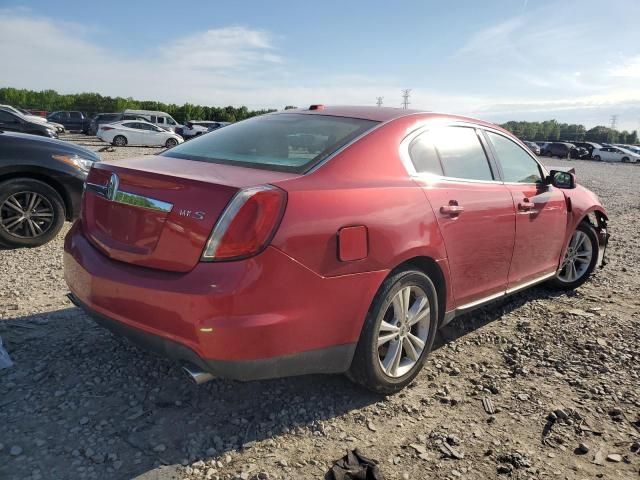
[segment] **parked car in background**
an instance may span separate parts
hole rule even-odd
[[[547,144],[541,152],[541,155],[552,157],[580,159],[588,156],[588,151],[585,149],[566,142],[555,142]]]
[[[624,148],[611,146],[609,147],[603,147],[599,149],[594,149],[593,154],[593,159],[597,161],[623,162],[626,163],[637,163],[640,159],[640,154],[634,152]]]
[[[81,112],[77,111],[57,111],[51,113],[47,116],[47,120],[58,123],[63,125],[66,130],[71,131],[78,131],[86,133],[89,127],[90,119]]]
[[[185,139],[201,135],[217,129],[230,124],[228,122],[206,121],[189,121],[184,124],[180,133]]]
[[[31,114],[29,111],[18,107],[14,107],[9,105],[0,105],[0,109],[5,110],[21,115],[26,119],[32,122],[40,123],[49,125],[50,127],[54,127],[58,133],[63,133],[65,129],[62,125],[52,122],[47,121],[47,119],[40,116]]]
[[[618,147],[623,149],[628,150],[634,153],[640,153],[640,147],[632,146],[634,145],[620,144],[616,144],[615,147]]]
[[[593,159],[593,150],[596,149],[602,148],[602,145],[599,144],[594,142],[572,142],[575,146],[583,148],[587,150],[588,154],[585,158]]]
[[[5,131],[0,132],[0,245],[7,247],[34,247],[44,244],[56,236],[65,220],[71,220],[78,215],[84,182],[91,166],[101,158],[96,153],[71,143],[37,136]]]
[[[179,124],[169,114],[160,111],[140,110],[127,109],[122,113],[130,115],[133,115],[144,118],[148,122],[170,131],[175,132],[177,128],[183,127]]]
[[[146,121],[136,120],[127,120],[108,124],[104,124],[100,126],[97,134],[98,138],[104,141],[120,147],[128,145],[155,146],[163,146],[170,148],[178,144],[183,142],[182,137],[174,132],[166,130]]]
[[[43,136],[54,138],[58,137],[57,129],[52,125],[38,121],[34,121],[27,119],[23,114],[3,109],[0,109],[0,131],[11,131]]]
[[[104,124],[113,123],[125,120],[139,120],[146,121],[146,119],[140,116],[121,113],[101,113],[93,116],[91,119],[87,133],[90,135],[96,135],[98,131],[100,125]]]
[[[521,141],[499,127],[469,118],[383,107],[312,107],[308,110],[291,110],[253,117],[191,140],[155,156],[99,163],[89,173],[81,217],[65,237],[64,266],[71,299],[103,325],[184,364],[196,383],[218,376],[246,380],[304,374],[348,372],[350,379],[376,392],[395,393],[415,379],[432,347],[437,330],[456,316],[493,300],[542,282],[559,289],[572,289],[585,282],[602,259],[608,236],[605,212],[596,195],[576,183],[573,172],[547,170]],[[316,138],[310,151],[290,148],[290,138]]]
[[[529,141],[523,141],[523,142],[531,151],[537,155],[540,155],[541,151],[541,149],[539,145],[537,143]]]

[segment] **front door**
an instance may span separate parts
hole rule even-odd
[[[565,196],[561,190],[544,184],[543,179],[544,171],[533,157],[522,147],[507,137],[495,132],[485,131],[502,171],[502,177],[511,194],[516,212],[515,231],[515,245],[509,273],[509,288],[513,288],[553,273],[557,270],[564,243],[567,224],[567,213]]]
[[[509,190],[497,179],[490,165],[481,140],[475,128],[452,126],[432,129],[421,134],[412,141],[409,147],[409,154],[418,174],[415,180],[422,186],[434,212],[445,243],[456,305],[460,307],[506,290],[510,263],[514,245],[515,217],[513,203]]]
[[[24,131],[24,122],[17,116],[12,113],[8,112],[4,110],[0,110],[0,130],[13,131],[17,131],[19,132]]]

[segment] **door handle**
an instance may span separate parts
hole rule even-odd
[[[524,212],[530,212],[535,208],[535,204],[532,202],[527,198],[526,197],[523,201],[518,204],[518,210]]]
[[[459,206],[457,200],[450,200],[449,205],[441,206],[440,209],[440,213],[444,215],[448,215],[451,217],[456,217],[460,215],[464,210],[464,206]]]

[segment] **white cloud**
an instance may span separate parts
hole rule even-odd
[[[218,105],[246,105],[250,108],[281,108],[286,105],[304,106],[312,103],[373,105],[377,96],[384,96],[384,106],[400,107],[400,88],[413,87],[410,107],[464,114],[501,121],[512,118],[525,119],[543,115],[577,123],[590,112],[600,112],[600,116],[589,121],[601,123],[613,113],[625,113],[618,121],[626,128],[637,128],[639,93],[634,80],[639,76],[640,56],[613,68],[599,67],[591,61],[548,71],[546,62],[530,60],[543,55],[562,65],[565,54],[548,55],[554,45],[583,35],[583,28],[575,23],[559,27],[552,24],[541,27],[534,19],[546,18],[536,13],[533,21],[523,14],[472,34],[450,61],[436,67],[445,79],[437,88],[428,77],[413,84],[395,76],[392,69],[382,69],[385,73],[372,76],[348,69],[333,73],[317,66],[305,67],[297,59],[288,58],[286,50],[280,47],[283,38],[268,31],[237,25],[196,32],[150,50],[124,53],[108,44],[91,40],[95,27],[63,23],[34,15],[30,10],[0,10],[0,56],[3,65],[0,85],[36,89],[54,89],[63,93],[98,92],[104,95],[129,97],[167,102]],[[465,80],[458,86],[449,85],[447,75]],[[468,75],[482,64],[480,74]]]
[[[640,55],[627,59],[627,60],[618,65],[616,65],[608,70],[608,74],[612,77],[620,77],[630,79],[640,79]]]
[[[254,30],[240,26],[233,26],[199,32],[177,40],[170,46],[161,52],[165,61],[173,63],[180,68],[193,69],[219,70],[249,66],[263,62],[274,63],[282,63],[281,57],[274,53],[271,36],[266,31]]]

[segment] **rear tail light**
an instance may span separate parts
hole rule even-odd
[[[114,127],[102,126],[99,128],[104,131],[106,131],[114,129]]]
[[[208,241],[202,256],[202,261],[218,261],[245,258],[261,252],[271,240],[280,223],[286,204],[286,192],[269,184],[240,190],[233,198],[216,224]]]

